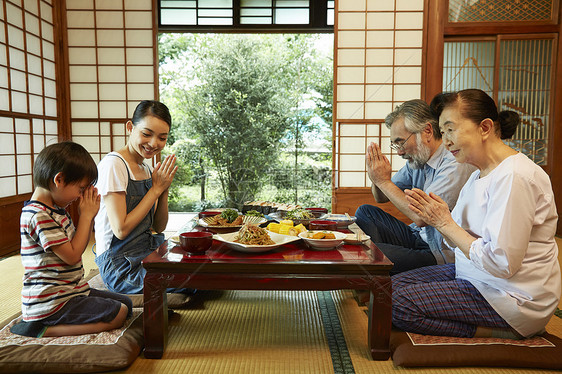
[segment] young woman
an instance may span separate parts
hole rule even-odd
[[[104,157],[98,165],[98,180],[96,186],[102,197],[100,211],[95,219],[96,259],[103,280],[109,289],[115,292],[131,294],[142,293],[145,271],[140,262],[164,241],[162,232],[166,227],[168,219],[168,189],[177,170],[176,157],[172,155],[167,157],[152,170],[144,161],[152,159],[165,147],[171,126],[171,118],[168,108],[160,102],[147,100],[140,103],[135,110],[132,119],[125,124],[130,138],[125,147]],[[153,235],[153,231],[160,234]]]
[[[524,155],[506,145],[502,140],[512,137],[519,122],[519,116],[513,111],[498,112],[494,101],[482,90],[464,90],[454,93],[440,94],[433,99],[431,106],[438,116],[444,144],[459,162],[470,163],[478,168],[469,179],[461,191],[456,205],[452,212],[440,197],[415,189],[407,192],[410,208],[441,233],[445,239],[445,244],[455,251],[455,264],[439,265],[406,272],[393,277],[393,324],[403,330],[425,334],[467,337],[497,337],[512,338],[529,337],[542,331],[559,303],[561,291],[561,275],[558,260],[558,250],[554,237],[557,221],[557,213],[549,177],[541,168]]]

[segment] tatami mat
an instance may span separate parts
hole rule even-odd
[[[145,359],[141,354],[128,369],[119,373],[289,373],[394,373],[407,371],[411,374],[489,374],[521,374],[560,373],[555,371],[523,369],[481,368],[432,368],[406,369],[394,366],[392,361],[371,361],[367,348],[367,316],[363,307],[359,307],[350,290],[319,293],[315,291],[229,291],[209,294],[204,303],[192,305],[191,309],[179,310],[170,318],[169,341],[163,358],[159,360]],[[0,321],[20,311],[21,280],[23,273],[20,256],[14,256],[0,261]],[[547,327],[548,332],[562,337],[562,319],[554,316]],[[84,255],[84,266],[87,273],[96,267],[89,248]],[[328,329],[325,320],[334,320],[334,314],[338,315]],[[324,310],[331,305],[336,311]],[[338,331],[344,336],[343,340],[337,336]],[[338,356],[337,360],[332,357],[335,351]],[[333,346],[333,341],[337,342],[337,350]]]
[[[177,310],[170,321],[168,346],[161,360],[137,359],[127,371],[131,373],[156,372],[191,373],[333,373],[330,354],[324,333],[321,316],[318,312],[318,300],[315,292],[279,291],[260,292],[256,291],[224,291],[219,298],[210,298],[199,309]]]
[[[363,307],[358,307],[351,290],[328,292],[337,314],[335,324],[341,324],[344,340],[327,336],[326,321],[321,312],[321,294],[313,291],[227,291],[213,294],[197,309],[177,310],[170,320],[169,343],[162,360],[150,360],[140,356],[126,372],[131,373],[165,372],[170,373],[333,373],[338,374],[359,373],[394,373],[407,370],[411,373],[508,374],[525,374],[556,373],[557,371],[505,368],[435,368],[405,369],[394,366],[391,360],[383,361],[371,361],[367,347],[367,316]],[[351,357],[350,365],[342,366],[331,356],[329,340],[339,341],[341,355]],[[562,337],[562,319],[555,317],[546,330]]]

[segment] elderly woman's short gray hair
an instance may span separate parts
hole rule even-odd
[[[396,107],[394,111],[387,115],[385,119],[385,125],[390,129],[392,124],[399,118],[404,118],[405,128],[410,132],[416,134],[421,132],[426,127],[427,123],[431,124],[433,131],[433,135],[435,139],[441,139],[441,133],[439,128],[438,119],[432,115],[429,105],[424,101],[420,99],[416,99],[407,101]]]

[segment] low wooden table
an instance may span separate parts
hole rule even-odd
[[[370,297],[368,319],[368,344],[373,360],[386,360],[390,357],[389,342],[391,327],[391,282],[389,274],[392,264],[375,245],[343,245],[334,250],[320,251],[309,249],[303,241],[293,242],[272,251],[261,253],[245,253],[230,249],[224,243],[215,240],[212,247],[204,255],[192,256],[185,255],[180,247],[170,245],[166,242],[144,260],[143,265],[147,271],[144,280],[144,329],[145,345],[144,356],[148,358],[161,358],[167,341],[168,321],[167,305],[165,292],[167,287],[189,288],[211,290],[326,290],[347,289],[370,290]]]

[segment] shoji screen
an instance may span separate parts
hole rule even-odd
[[[118,149],[126,143],[125,123],[140,100],[157,98],[157,83],[155,67],[156,46],[155,17],[153,0],[66,0],[68,45],[70,104],[70,114],[73,140],[85,146],[92,154],[97,163],[107,152]]]
[[[339,0],[336,5],[335,39],[334,132],[334,195],[333,210],[354,212],[355,206],[361,202],[351,201],[360,198],[360,193],[369,194],[371,184],[366,172],[364,155],[368,144],[373,141],[381,144],[383,151],[390,158],[394,172],[404,165],[404,161],[390,150],[389,132],[383,122],[384,118],[398,104],[410,99],[419,98],[421,94],[423,26],[424,22],[424,0]]]
[[[553,67],[555,51],[555,36],[547,33],[539,35],[502,35],[495,38],[489,37],[485,38],[479,37],[448,38],[444,44],[443,77],[443,90],[448,91],[469,88],[478,88],[484,90],[497,101],[500,110],[514,110],[521,116],[521,123],[513,137],[505,142],[540,165],[546,165],[548,157],[549,134],[551,133],[552,119],[551,111],[553,92]]]
[[[51,0],[5,0],[0,3],[0,165],[0,202],[20,201],[20,195],[31,193],[33,189],[32,180],[33,157],[49,144],[57,141],[57,117],[55,71],[55,42],[53,16],[53,5]]]

